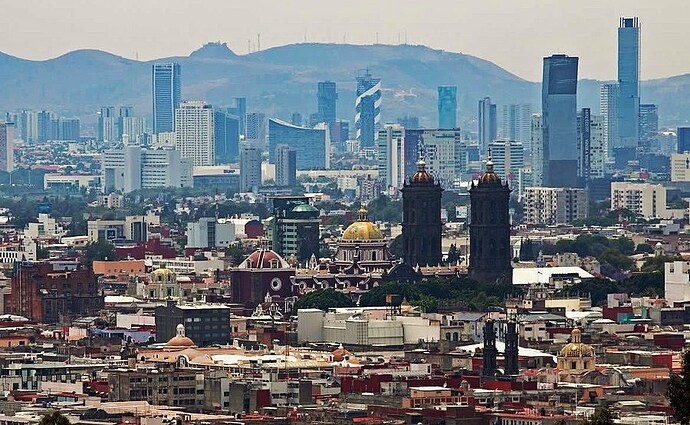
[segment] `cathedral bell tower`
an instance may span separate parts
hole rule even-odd
[[[441,246],[441,234],[442,230],[441,213],[441,198],[443,190],[440,185],[426,169],[424,161],[420,159],[417,170],[404,185],[402,189],[403,207],[402,234],[403,241],[404,263],[412,267],[419,266],[436,265],[440,264],[442,259]]]
[[[490,153],[485,170],[475,185],[473,181],[470,191],[471,214],[470,225],[470,241],[469,276],[476,281],[483,283],[490,283],[503,276],[512,277],[510,234],[509,200],[511,191],[506,181],[504,184],[494,171],[494,167]]]

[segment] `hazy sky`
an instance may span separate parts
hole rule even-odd
[[[580,56],[580,78],[616,79],[616,31],[619,16],[639,16],[642,27],[642,79],[648,79],[690,72],[690,56],[687,52],[690,30],[687,20],[690,10],[689,0],[339,0],[0,0],[0,51],[25,58],[42,59],[54,57],[71,50],[86,48],[100,49],[130,58],[149,59],[178,55],[187,55],[207,41],[224,41],[239,55],[247,52],[249,39],[255,49],[257,34],[261,33],[261,49],[300,41],[368,44],[376,41],[376,31],[380,43],[395,44],[407,38],[408,42],[473,55],[490,60],[520,76],[535,81],[541,79],[541,58],[557,52]]]

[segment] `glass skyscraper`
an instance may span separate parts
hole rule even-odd
[[[438,86],[438,128],[443,129],[453,129],[457,127],[457,86]]]
[[[276,149],[280,143],[286,145],[296,152],[296,166],[298,170],[321,169],[327,168],[328,161],[326,156],[330,153],[329,138],[326,134],[325,128],[315,128],[299,127],[278,119],[273,118],[269,120],[268,128],[269,152],[269,162],[275,164],[276,162]]]
[[[179,64],[175,63],[164,63],[160,64],[154,64],[152,68],[152,88],[153,110],[153,132],[156,134],[164,132],[171,132],[175,130],[175,109],[179,106],[181,99],[181,68]]]
[[[657,105],[653,104],[640,104],[639,123],[639,136],[638,153],[643,154],[648,154],[652,152],[652,147],[656,145],[658,134],[658,112]]]
[[[355,120],[356,138],[359,141],[361,148],[374,147],[380,120],[380,109],[382,100],[380,79],[372,77],[368,70],[364,74],[356,77],[357,85],[355,106],[356,110]]]
[[[638,18],[633,18],[620,18],[620,24],[618,30],[618,81],[619,89],[618,112],[618,129],[620,141],[619,145],[614,148],[637,149],[639,138],[640,74],[640,30]]]
[[[543,63],[542,98],[543,142],[543,185],[547,187],[577,187],[579,182],[577,177],[578,157],[577,122],[577,111],[576,107],[577,89],[578,58],[559,54],[544,58]]]
[[[492,103],[490,97],[486,97],[478,102],[478,138],[482,156],[487,156],[489,144],[497,138],[497,118],[496,105]]]
[[[336,104],[338,97],[336,87],[336,83],[331,81],[318,82],[317,91],[317,104],[319,121],[324,122],[328,125],[331,138],[333,141],[335,132],[336,110]]]

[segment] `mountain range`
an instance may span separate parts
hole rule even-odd
[[[304,118],[316,111],[316,82],[326,80],[336,81],[338,88],[338,117],[350,120],[354,117],[355,76],[367,69],[382,80],[383,94],[382,116],[386,123],[404,115],[418,116],[423,126],[436,126],[436,86],[441,85],[458,85],[458,107],[461,127],[474,131],[478,100],[489,95],[497,105],[512,103],[531,103],[535,112],[540,109],[541,83],[527,81],[488,61],[477,57],[414,45],[360,45],[301,43],[272,48],[244,55],[237,55],[223,43],[209,43],[187,56],[163,58],[152,61],[138,61],[95,50],[77,50],[49,60],[31,61],[0,53],[0,111],[13,111],[21,109],[48,109],[64,116],[78,116],[87,124],[94,122],[100,106],[132,105],[138,115],[151,116],[151,64],[158,62],[176,61],[182,65],[182,94],[184,99],[200,99],[219,107],[230,106],[233,97],[247,97],[248,111],[259,110],[270,116],[289,120],[293,112],[300,112]],[[690,115],[690,73],[668,78],[644,81],[641,88],[642,102],[659,104],[660,124],[676,125],[687,122]],[[602,81],[582,79],[578,86],[578,107],[591,107],[594,114],[599,112],[599,87]]]

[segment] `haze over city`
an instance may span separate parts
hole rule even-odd
[[[25,58],[40,60],[54,57],[76,49],[99,49],[130,58],[148,60],[172,56],[185,56],[207,41],[224,41],[238,54],[247,53],[250,40],[252,50],[257,49],[257,34],[261,34],[261,49],[293,43],[310,42],[368,44],[378,43],[393,44],[404,42],[473,55],[489,60],[528,80],[537,81],[541,78],[540,58],[558,52],[581,57],[580,78],[615,79],[616,22],[620,16],[638,16],[643,23],[642,40],[642,79],[652,79],[690,72],[690,56],[679,54],[679,41],[690,39],[690,29],[685,20],[690,9],[688,2],[682,0],[648,1],[586,0],[576,2],[555,0],[483,1],[432,0],[423,2],[407,0],[393,2],[358,0],[343,2],[310,0],[298,1],[261,0],[249,2],[217,0],[203,1],[129,0],[114,2],[83,0],[48,1],[25,0],[16,2],[4,2],[0,22],[3,27],[0,51]]]

